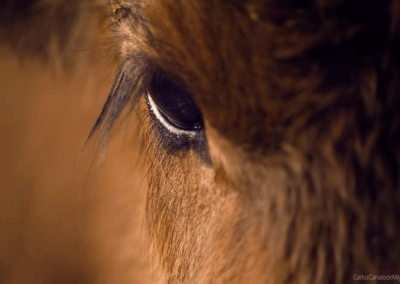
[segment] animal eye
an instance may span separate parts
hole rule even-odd
[[[182,131],[186,132],[201,131],[204,126],[202,114],[191,96],[166,76],[167,75],[155,74],[147,88],[147,97],[148,103],[155,117],[168,129],[174,132],[178,132]]]

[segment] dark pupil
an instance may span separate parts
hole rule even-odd
[[[159,75],[155,75],[150,84],[149,93],[163,116],[172,124],[179,129],[188,130],[200,130],[203,125],[202,115],[191,96],[187,94],[184,90],[175,84],[175,83],[165,76]]]

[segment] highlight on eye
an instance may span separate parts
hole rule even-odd
[[[164,74],[157,72],[147,86],[146,97],[150,109],[156,118],[170,131],[177,134],[181,134],[193,132],[198,132],[203,130],[204,126],[202,114],[191,96],[184,90],[176,84]]]

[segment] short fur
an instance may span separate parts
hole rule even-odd
[[[206,1],[161,0],[147,1],[121,0],[112,2],[112,28],[121,63],[119,75],[104,109],[93,130],[107,135],[122,110],[131,100],[141,115],[141,131],[148,159],[150,186],[148,197],[148,219],[151,239],[170,283],[344,283],[352,281],[354,274],[369,274],[372,269],[400,270],[399,220],[400,216],[400,95],[400,4],[399,0],[385,1],[306,0],[300,1],[249,0],[245,1],[214,0]],[[160,69],[168,73],[194,97],[204,115],[208,150],[212,163],[205,163],[195,147],[180,147],[179,137],[171,137],[156,125],[142,97],[154,69]]]
[[[294,3],[287,1],[115,1],[115,39],[121,45],[120,54],[122,58],[140,53],[148,55],[148,62],[139,62],[140,69],[153,64],[178,78],[196,99],[204,114],[214,168],[207,168],[196,156],[194,151],[180,151],[152,164],[148,211],[152,235],[171,282],[198,283],[219,282],[248,283],[341,283],[349,281],[354,273],[367,274],[375,267],[395,269],[399,267],[398,223],[399,213],[399,110],[399,2],[302,1]],[[152,150],[150,157],[158,157],[159,150]],[[160,149],[148,141],[150,149]]]

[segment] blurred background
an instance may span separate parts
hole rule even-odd
[[[143,178],[138,176],[137,159],[138,151],[137,142],[129,119],[125,120],[115,132],[103,159],[100,163],[93,143],[85,145],[88,134],[101,109],[111,85],[116,65],[109,52],[112,48],[105,34],[108,24],[103,18],[108,13],[100,13],[94,9],[86,9],[84,21],[80,18],[79,33],[71,31],[80,40],[64,42],[53,40],[57,21],[51,22],[57,14],[21,14],[11,21],[1,21],[11,16],[0,13],[0,214],[0,283],[137,283],[154,282],[147,269],[145,234],[143,219],[145,194]],[[32,42],[41,40],[34,32],[50,35],[50,40],[38,43],[49,49],[45,56],[32,54]],[[64,1],[66,6],[59,8],[67,21],[75,21],[68,12],[68,2]],[[0,8],[4,8],[5,4],[0,3]],[[51,7],[53,1],[47,1]]]

